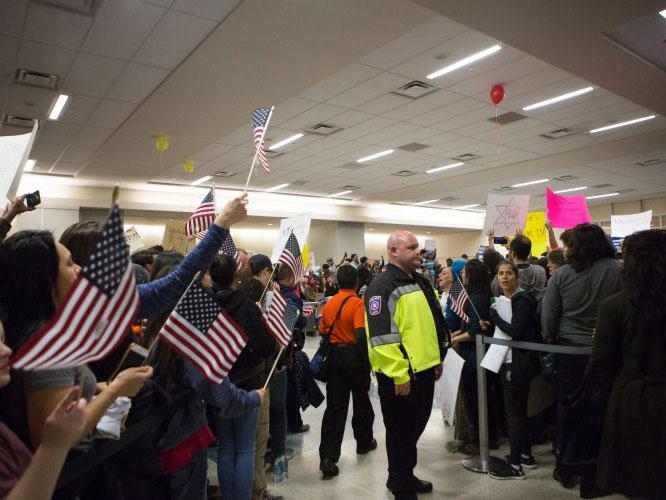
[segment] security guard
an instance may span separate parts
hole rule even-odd
[[[417,442],[425,428],[431,413],[435,381],[441,376],[444,351],[449,335],[437,296],[430,282],[415,271],[421,264],[416,237],[409,231],[398,230],[390,235],[387,245],[389,263],[384,272],[369,285],[365,297],[366,321],[369,357],[373,371],[377,373],[378,389],[385,428],[389,478],[385,486],[399,499],[415,499],[418,493],[432,492],[432,483],[418,479],[412,472],[417,462]]]

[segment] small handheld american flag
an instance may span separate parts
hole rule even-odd
[[[293,232],[292,232],[288,238],[284,249],[280,255],[278,261],[281,264],[287,265],[292,271],[297,282],[302,276],[303,264],[301,250],[297,239]]]
[[[289,345],[291,338],[294,326],[298,318],[298,314],[286,301],[283,295],[278,290],[274,290],[272,298],[264,317],[267,324],[269,331],[278,342],[285,348]]]
[[[14,357],[12,363],[14,368],[27,370],[64,368],[77,366],[104,358],[116,349],[134,320],[139,306],[139,300],[132,268],[130,264],[129,249],[125,239],[123,225],[118,206],[114,202],[110,215],[103,227],[101,239],[51,320],[36,332]]]
[[[465,311],[465,306],[469,299],[469,297],[466,290],[460,281],[459,277],[456,276],[450,291],[451,305],[452,310],[465,322],[469,322],[469,318]]]
[[[230,233],[225,237],[218,253],[221,254],[226,254],[234,257],[236,264],[236,268],[239,268],[241,264],[240,255],[234,243]]]
[[[264,139],[269,119],[272,111],[267,108],[257,108],[253,110],[252,118],[253,126],[253,139],[256,149],[256,156],[263,169],[268,173],[270,173],[270,168],[264,147]]]
[[[169,346],[196,366],[204,378],[214,383],[221,383],[231,369],[247,343],[248,337],[220,305],[217,300],[202,287],[200,283],[194,282],[167,319],[159,333]]]
[[[215,219],[215,209],[214,190],[211,188],[200,204],[189,218],[186,225],[186,235],[195,237],[200,240],[211,225],[212,225]]]

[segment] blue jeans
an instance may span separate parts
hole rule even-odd
[[[217,466],[220,491],[225,500],[247,500],[251,499],[253,481],[255,454],[255,435],[259,408],[255,407],[245,414],[232,418],[217,418],[218,451],[218,462]]]

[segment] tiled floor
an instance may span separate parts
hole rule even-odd
[[[339,467],[341,475],[329,480],[321,480],[318,451],[321,424],[325,403],[318,408],[310,408],[303,413],[303,420],[312,427],[308,433],[288,436],[287,447],[294,449],[296,454],[289,464],[289,479],[278,484],[269,484],[269,489],[272,493],[282,495],[288,500],[357,500],[384,500],[393,498],[385,487],[387,472],[384,430],[378,398],[374,394],[371,399],[375,410],[375,436],[379,444],[378,449],[365,456],[357,456],[355,452],[356,445],[351,430],[351,403]],[[462,455],[451,453],[446,449],[446,443],[453,439],[453,428],[444,425],[440,411],[435,410],[419,443],[419,459],[416,473],[419,477],[434,482],[434,493],[419,496],[424,499],[454,498],[459,499],[537,499],[578,498],[578,490],[564,490],[552,477],[554,458],[550,451],[550,445],[537,446],[533,451],[540,467],[527,473],[526,481],[496,481],[485,475],[469,472],[461,466]],[[312,354],[316,348],[316,340],[308,337],[305,351]],[[509,451],[504,447],[492,454],[502,457]],[[613,500],[624,498],[620,496],[604,497]],[[215,470],[212,462],[208,472]]]

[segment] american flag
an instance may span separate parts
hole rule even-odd
[[[272,299],[264,316],[264,318],[267,324],[269,331],[278,342],[286,348],[290,342],[294,326],[298,318],[298,314],[286,301],[284,297],[279,291],[275,290],[272,295]]]
[[[239,268],[241,264],[240,255],[234,243],[230,233],[225,237],[218,253],[225,254],[233,256],[236,262],[236,268]]]
[[[465,306],[469,299],[469,297],[466,290],[460,281],[459,277],[456,276],[450,291],[451,303],[452,310],[465,322],[469,322],[469,318],[465,312]]]
[[[302,262],[302,256],[298,241],[293,232],[292,232],[288,238],[283,251],[278,259],[279,263],[287,265],[292,271],[297,282],[301,278],[303,265]]]
[[[173,349],[196,366],[204,378],[213,383],[221,383],[231,369],[247,343],[248,337],[220,305],[217,300],[202,287],[200,283],[194,282],[167,319],[160,332],[161,337]]]
[[[139,306],[139,300],[133,270],[130,264],[129,249],[125,239],[123,225],[118,206],[114,203],[109,216],[103,227],[102,236],[89,259],[51,320],[36,332],[28,343],[21,348],[12,361],[13,367],[26,370],[45,369],[56,369],[77,366],[104,358],[116,349],[134,320]]]
[[[253,122],[253,138],[256,149],[257,158],[264,170],[268,173],[270,173],[270,168],[266,154],[263,145],[267,124],[270,114],[270,110],[267,108],[257,108],[253,110],[252,120]]]
[[[195,237],[200,240],[215,219],[215,211],[214,192],[212,187],[200,204],[189,218],[186,225],[186,235]]]

